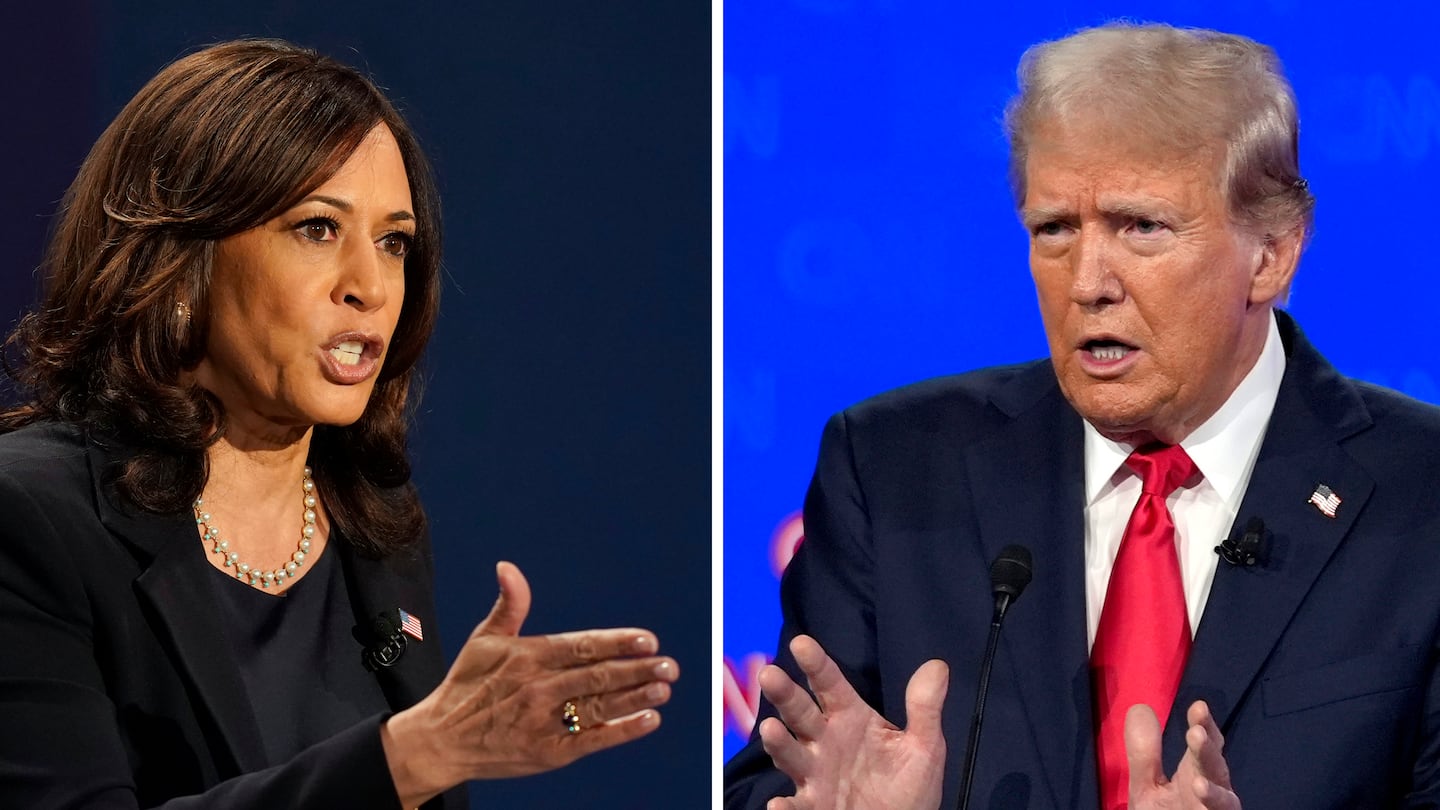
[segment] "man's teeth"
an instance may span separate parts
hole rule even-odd
[[[1131,351],[1128,347],[1117,345],[1097,345],[1091,347],[1089,350],[1093,358],[1101,362],[1117,361],[1122,359]]]
[[[364,348],[364,343],[359,341],[347,341],[339,344],[329,351],[340,364],[350,366],[356,365],[360,362]]]

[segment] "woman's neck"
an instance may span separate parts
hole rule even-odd
[[[304,473],[313,430],[307,429],[283,435],[258,436],[254,433],[227,429],[226,434],[207,451],[209,473],[203,494],[203,512],[208,513],[239,560],[267,570],[285,564],[297,548],[305,521]],[[316,491],[316,529],[308,556],[316,556],[323,547],[329,525]],[[221,557],[211,550],[212,564],[222,568]]]

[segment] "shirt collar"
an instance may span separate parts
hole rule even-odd
[[[1236,504],[1273,410],[1287,362],[1273,313],[1264,346],[1257,361],[1219,410],[1180,443],[1209,483],[1228,504]],[[1112,441],[1101,435],[1089,422],[1084,421],[1084,435],[1086,505],[1090,506],[1112,487],[1115,477],[1134,447]]]

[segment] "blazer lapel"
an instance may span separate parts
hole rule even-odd
[[[398,607],[416,616],[422,623],[423,641],[408,637],[406,650],[394,666],[377,668],[375,675],[391,708],[397,711],[417,704],[438,684],[445,672],[431,587],[431,567],[423,549],[428,549],[428,542],[420,542],[410,549],[397,552],[382,560],[357,554],[349,543],[339,542],[330,546],[339,553],[355,617],[358,637],[369,638],[372,622],[382,612],[393,614]],[[423,806],[428,810],[469,806],[463,784],[435,797]]]
[[[406,610],[422,622],[423,641],[408,636],[406,649],[394,666],[377,668],[375,674],[392,709],[399,710],[413,705],[426,696],[441,679],[443,662],[436,634],[438,630],[429,596],[411,579],[399,571],[407,563],[419,563],[404,556],[415,552],[400,551],[390,558],[382,560],[359,555],[346,543],[335,543],[331,547],[339,552],[345,572],[357,628],[357,635],[368,640],[374,620],[381,613],[394,614],[397,608]]]
[[[236,774],[265,768],[265,755],[246,691],[224,639],[217,601],[203,578],[210,576],[192,516],[184,515],[156,515],[143,512],[125,503],[110,482],[113,463],[123,455],[114,450],[92,444],[89,453],[100,521],[132,549],[142,570],[134,584],[141,603],[151,612],[158,637],[169,646],[175,666],[198,699],[202,725],[208,716],[218,737],[217,759],[229,755]]]
[[[1339,442],[1370,425],[1369,414],[1355,390],[1306,343],[1291,320],[1281,314],[1281,331],[1292,350],[1272,418],[1232,532],[1241,531],[1251,518],[1260,517],[1266,528],[1262,563],[1244,568],[1220,563],[1164,735],[1166,767],[1173,767],[1184,751],[1185,711],[1193,700],[1206,699],[1223,733],[1234,711],[1254,687],[1257,676],[1311,586],[1349,530],[1374,488],[1373,479],[1340,447]],[[1321,483],[1343,498],[1332,519],[1308,500]]]
[[[1029,720],[1028,737],[1033,740],[1056,807],[1078,808],[1096,805],[1098,792],[1093,761],[1093,742],[1085,616],[1084,549],[1083,436],[1080,418],[1062,398],[1048,363],[1034,365],[992,399],[994,405],[1011,418],[993,431],[992,438],[971,448],[967,454],[982,547],[988,564],[1006,545],[1017,543],[1030,547],[1034,561],[1034,579],[1007,617],[998,659],[1008,664],[996,677],[1013,677]]]

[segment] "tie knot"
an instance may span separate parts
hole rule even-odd
[[[1126,460],[1126,465],[1142,478],[1142,492],[1165,498],[1175,491],[1180,485],[1196,473],[1198,468],[1181,446],[1152,443],[1136,449]]]

